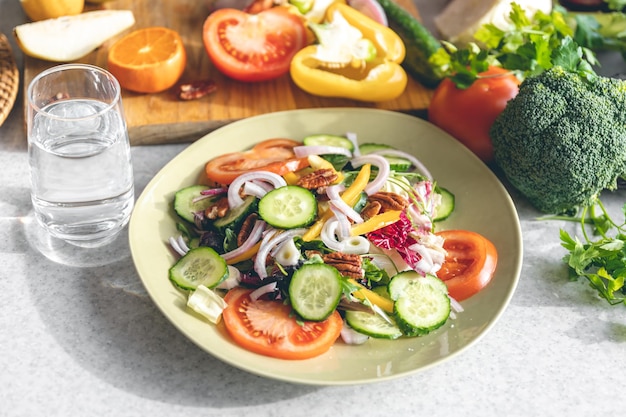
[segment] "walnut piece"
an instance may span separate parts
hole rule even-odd
[[[190,83],[181,84],[178,89],[178,96],[180,100],[188,101],[198,99],[214,92],[217,90],[217,84],[212,80],[198,80]]]
[[[225,216],[229,208],[228,197],[221,197],[213,204],[205,209],[205,217],[212,220],[223,217]]]

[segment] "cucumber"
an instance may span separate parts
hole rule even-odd
[[[435,187],[435,192],[441,195],[442,199],[440,205],[436,208],[435,215],[432,221],[440,221],[444,220],[449,217],[454,210],[455,206],[455,196],[448,190],[442,187]]]
[[[246,196],[244,199],[244,203],[237,207],[228,211],[224,217],[216,219],[213,224],[218,230],[222,231],[229,228],[234,230],[238,229],[248,215],[253,212],[256,208],[258,200],[253,196]]]
[[[450,314],[450,299],[445,288],[445,283],[432,275],[421,276],[413,274],[409,271],[395,275],[389,285],[389,291],[394,302],[394,317],[399,327],[406,336],[419,336],[427,334],[445,324]]]
[[[228,268],[224,259],[213,249],[209,247],[197,247],[190,250],[173,265],[169,271],[169,278],[175,286],[185,290],[195,290],[199,285],[203,285],[209,288],[214,288],[228,276]]]
[[[402,336],[403,334],[399,327],[394,322],[390,323],[379,315],[363,311],[357,311],[349,310],[345,312],[345,319],[349,326],[358,332],[374,338],[389,339],[396,339]]]
[[[305,320],[316,321],[322,321],[329,317],[335,310],[342,296],[342,289],[341,276],[337,269],[327,264],[320,263],[318,264],[305,264],[294,273],[290,282],[289,289],[289,296],[291,305],[295,312]]]
[[[345,137],[334,135],[324,134],[310,135],[303,139],[303,144],[307,146],[330,146],[344,148],[350,151],[354,151],[354,144],[350,140]]]
[[[428,88],[435,88],[443,78],[441,74],[438,73],[437,68],[429,63],[429,58],[438,50],[443,47],[437,38],[419,21],[406,10],[392,0],[377,0],[382,7],[388,19],[389,27],[400,36],[405,45],[406,51],[406,55],[402,65],[405,70],[417,81]]]
[[[201,197],[201,192],[210,188],[203,185],[193,185],[177,191],[174,197],[174,211],[183,219],[190,222],[194,222],[194,213],[196,212],[203,211],[214,203],[216,199],[215,197],[206,197],[194,202],[194,199]]]
[[[399,157],[395,157],[387,156],[383,155],[385,159],[389,162],[391,170],[402,172],[408,171],[411,167],[411,163],[408,159]],[[389,145],[384,144],[372,143],[365,143],[359,146],[361,154],[368,154],[376,151],[380,151],[388,149],[395,150],[395,148]]]
[[[288,185],[277,188],[269,192],[259,200],[258,210],[260,217],[271,226],[281,229],[290,229],[308,226],[317,218],[317,203],[315,195],[310,191],[302,187],[295,185]]]

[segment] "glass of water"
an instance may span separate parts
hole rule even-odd
[[[45,70],[33,79],[28,88],[27,95],[28,104],[27,125],[28,147],[31,176],[31,196],[35,218],[50,236],[72,245],[87,248],[99,248],[113,241],[128,223],[134,203],[134,183],[129,140],[122,106],[120,84],[110,73],[96,66],[80,64],[64,64]]]

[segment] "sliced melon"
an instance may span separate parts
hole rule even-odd
[[[135,22],[133,11],[125,10],[99,10],[71,16],[67,16],[30,23],[20,25],[14,28],[14,34],[19,46],[25,54],[48,61],[61,62],[73,61],[83,57],[100,46],[106,41],[132,26]]]

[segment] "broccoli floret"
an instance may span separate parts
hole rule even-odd
[[[539,210],[546,213],[559,213],[570,212],[579,207],[591,204],[603,189],[616,189],[618,178],[626,174],[626,81],[600,76],[585,78],[558,67],[554,67],[538,75],[526,78],[520,86],[518,95],[507,103],[506,108],[495,121],[490,132],[493,143],[495,160],[511,184],[521,192]]]

